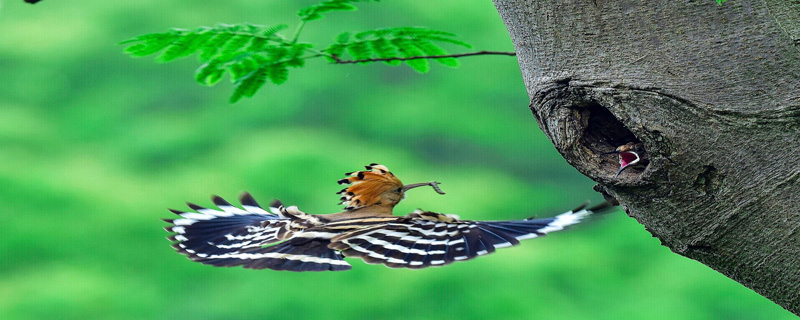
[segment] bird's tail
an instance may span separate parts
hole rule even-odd
[[[216,266],[242,266],[246,268],[259,269],[267,268],[277,270],[304,271],[348,270],[352,267],[343,260],[341,254],[328,248],[329,239],[314,237],[299,237],[291,232],[291,223],[311,217],[293,208],[285,209],[277,199],[270,206],[268,211],[261,208],[248,192],[241,195],[242,209],[237,208],[218,196],[213,197],[213,202],[220,210],[209,209],[192,204],[187,205],[196,212],[171,211],[182,218],[172,220],[164,219],[171,224],[164,229],[175,234],[167,238],[173,242],[173,248],[195,261]]]

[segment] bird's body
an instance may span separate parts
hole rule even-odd
[[[365,208],[350,211],[343,211],[335,213],[328,214],[314,215],[319,216],[331,221],[335,221],[347,219],[362,218],[370,217],[375,216],[393,216],[393,207],[387,206],[373,206]]]
[[[344,211],[332,214],[312,215],[301,211],[295,206],[286,207],[276,200],[265,211],[248,192],[241,196],[242,209],[236,207],[216,195],[213,199],[220,211],[189,204],[196,213],[171,210],[181,219],[165,220],[171,224],[166,230],[175,234],[169,237],[179,252],[198,262],[219,266],[242,266],[246,268],[303,271],[347,270],[351,267],[342,257],[358,257],[369,263],[378,263],[397,268],[419,268],[442,265],[491,253],[497,248],[517,245],[521,239],[533,238],[563,229],[589,215],[607,208],[607,203],[588,210],[582,207],[552,218],[509,221],[481,221],[459,220],[456,216],[418,210],[405,216],[395,216],[392,212],[393,207],[404,198],[405,191],[419,186],[430,186],[443,195],[436,182],[404,185],[385,166],[373,164],[364,171],[352,172],[338,183],[350,185],[338,193],[346,206]]]

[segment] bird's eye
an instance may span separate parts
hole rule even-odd
[[[397,187],[396,192],[402,192],[402,188],[398,188]]]

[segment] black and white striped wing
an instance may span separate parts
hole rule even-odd
[[[176,242],[172,244],[176,250],[194,260],[207,263],[209,257],[256,249],[268,244],[280,241],[280,233],[284,231],[289,219],[283,217],[278,209],[280,202],[276,201],[269,207],[270,211],[266,211],[257,204],[250,194],[244,193],[241,198],[244,209],[237,208],[218,196],[213,197],[213,202],[220,210],[211,209],[188,203],[189,208],[197,212],[184,212],[176,210],[169,210],[181,217],[177,219],[164,219],[170,226],[164,227],[166,231],[176,233],[167,239]]]
[[[516,246],[520,240],[540,237],[550,232],[562,230],[569,225],[577,223],[583,218],[589,215],[594,211],[582,207],[551,218],[508,221],[478,221],[458,220],[446,215],[430,212],[416,212],[395,221],[342,234],[333,238],[329,247],[339,250],[347,257],[358,257],[371,264],[384,264],[393,268],[421,268],[444,265],[457,261],[467,260],[494,252],[498,248]]]
[[[347,262],[343,260],[343,256],[340,252],[330,249],[328,239],[303,238],[292,238],[283,242],[253,250],[235,251],[195,258],[193,260],[209,265],[230,267],[235,266],[242,266],[249,269],[263,269],[282,270],[299,272],[312,271],[344,271],[352,268]]]
[[[209,209],[192,204],[188,204],[195,212],[171,211],[180,216],[180,219],[164,220],[172,224],[164,229],[175,234],[167,238],[173,242],[173,248],[195,261],[214,266],[241,266],[245,268],[299,271],[336,271],[352,269],[340,252],[328,248],[329,239],[333,234],[321,232],[304,232],[300,230],[293,230],[293,225],[319,224],[318,219],[300,211],[295,207],[284,208],[279,201],[272,202],[268,211],[260,207],[250,194],[245,193],[241,196],[242,208],[237,208],[218,196],[213,197],[213,202],[220,210]]]

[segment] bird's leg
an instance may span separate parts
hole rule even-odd
[[[410,184],[403,186],[403,192],[404,192],[417,187],[427,186],[431,186],[437,193],[444,195],[445,193],[438,186],[439,182],[435,182],[433,181],[431,182]]]

